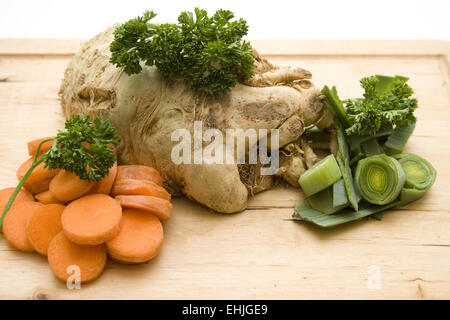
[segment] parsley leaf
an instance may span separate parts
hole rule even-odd
[[[154,24],[149,22],[157,15],[152,11],[145,11],[142,16],[129,20],[115,29],[114,38],[110,46],[111,56],[110,62],[119,67],[123,67],[125,72],[129,75],[140,73],[142,69],[141,62],[148,66],[156,66],[163,75],[170,78],[184,78],[193,90],[213,94],[217,93],[222,94],[226,93],[235,86],[237,81],[249,79],[254,74],[253,67],[254,62],[251,44],[241,39],[248,33],[247,23],[244,19],[233,20],[234,14],[227,10],[217,10],[213,16],[209,17],[206,10],[195,8],[194,13],[187,11],[181,13],[178,18],[178,24]]]
[[[373,135],[383,127],[394,127],[398,126],[402,127],[415,122],[416,118],[413,113],[418,106],[418,100],[410,97],[413,93],[413,89],[406,83],[408,79],[403,77],[397,76],[386,80],[380,76],[370,76],[360,80],[361,85],[364,90],[363,98],[345,100],[346,112],[351,124],[346,130],[347,135]],[[382,78],[384,82],[380,82]]]

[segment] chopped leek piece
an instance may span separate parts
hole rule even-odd
[[[382,220],[383,215],[384,211],[379,212],[375,213],[370,216],[371,217],[376,220],[380,220],[378,221]]]
[[[393,156],[399,162],[403,169],[406,175],[405,188],[412,188],[420,190],[428,190],[433,184],[436,178],[436,171],[432,165],[428,161],[417,155],[404,153],[405,154],[398,154]]]
[[[378,81],[375,87],[376,92],[380,94],[386,94],[390,93],[394,85],[396,79],[400,79],[404,81],[408,81],[410,79],[409,78],[402,76],[397,75],[393,77],[391,76],[379,75],[375,75],[378,80]]]
[[[394,154],[401,153],[408,140],[412,134],[415,128],[415,122],[411,122],[406,126],[402,127],[398,126],[394,129],[393,133],[389,136],[384,145],[385,148],[389,154]]]
[[[342,126],[339,121],[335,121],[335,125],[338,144],[337,161],[341,170],[347,194],[348,199],[352,207],[356,210],[358,210],[358,203],[361,198],[357,189],[354,182],[352,172],[350,166],[348,147],[346,139],[346,135]]]
[[[349,203],[344,183],[344,181],[341,177],[337,182],[333,184],[333,207],[347,206]]]
[[[312,208],[321,212],[325,214],[332,214],[341,210],[347,206],[347,203],[344,203],[338,206],[334,206],[334,186],[337,182],[333,185],[320,192],[314,194],[307,198],[309,203]],[[344,191],[345,193],[345,188]]]
[[[352,166],[360,160],[366,156],[361,152],[360,152],[354,156],[350,161],[350,166]]]
[[[331,154],[326,157],[318,162],[313,166],[302,174],[299,179],[299,183],[307,197],[310,196],[325,189],[337,181],[342,176],[339,167],[333,154]]]
[[[349,127],[350,126],[350,122],[348,118],[347,113],[342,102],[338,96],[337,94],[337,90],[335,86],[333,86],[331,90],[326,84],[322,90],[322,93],[325,97],[325,104],[337,117],[342,123],[345,128]]]
[[[378,132],[373,135],[354,135],[349,137],[350,146],[351,152],[357,154],[360,150],[360,148],[361,144],[371,139],[385,137],[390,135],[394,132],[392,127],[382,127]]]
[[[389,208],[399,205],[401,201],[395,201],[384,206],[371,205],[363,208],[358,211],[351,211],[346,209],[341,212],[332,215],[328,215],[316,210],[305,204],[302,204],[295,208],[292,216],[294,220],[299,220],[311,222],[319,226],[324,227],[331,227],[372,215],[378,212],[381,212]]]
[[[361,195],[366,201],[373,204],[382,205],[388,204],[396,199],[400,193],[405,183],[406,177],[404,170],[398,161],[383,154],[380,154],[363,159],[358,162],[355,175],[355,180]]]
[[[403,188],[400,194],[401,205],[405,205],[417,200],[423,197],[424,193],[425,194],[427,190],[428,189],[420,190],[413,188]]]
[[[362,143],[362,148],[367,158],[374,155],[383,154],[384,152],[383,148],[379,145],[377,140],[376,138],[372,138]]]

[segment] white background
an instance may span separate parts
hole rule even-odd
[[[306,1],[302,0],[289,1],[285,0],[259,1],[231,0],[214,1],[128,0],[89,0],[53,0],[0,0],[0,38],[11,37],[29,38],[33,37],[46,38],[88,38],[93,36],[115,22],[122,22],[141,14],[146,9],[153,10],[158,13],[158,21],[175,21],[180,11],[191,10],[196,6],[207,9],[210,13],[219,8],[229,9],[235,12],[236,16],[246,19],[250,27],[248,38],[253,39],[429,39],[450,40],[450,0],[310,0]]]

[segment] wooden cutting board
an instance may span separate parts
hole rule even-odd
[[[344,98],[360,95],[359,78],[373,74],[398,74],[408,76],[420,102],[417,112],[419,123],[406,149],[429,159],[438,171],[438,177],[431,191],[421,200],[404,208],[389,211],[380,222],[369,218],[332,229],[323,229],[304,223],[292,222],[290,218],[294,207],[304,201],[300,190],[280,188],[260,194],[250,200],[248,209],[242,213],[230,215],[213,213],[203,207],[183,198],[174,199],[173,218],[164,224],[165,245],[161,254],[150,263],[127,266],[109,262],[103,275],[93,283],[82,285],[81,290],[70,290],[53,276],[45,257],[16,251],[0,235],[0,298],[123,299],[199,299],[274,299],[357,298],[418,299],[450,298],[450,101],[449,70],[450,42],[428,41],[252,41],[253,45],[273,62],[282,65],[301,66],[311,71],[316,85],[335,84]],[[27,158],[26,142],[34,138],[52,135],[64,124],[57,94],[65,66],[80,44],[78,40],[11,40],[0,40],[0,188],[16,185],[15,169]]]

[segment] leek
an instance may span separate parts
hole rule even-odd
[[[333,184],[333,206],[335,207],[339,207],[341,206],[346,207],[349,203],[346,190],[345,187],[344,181],[342,178]]]
[[[361,195],[366,201],[373,204],[382,205],[388,204],[396,199],[400,193],[405,183],[406,177],[404,170],[398,161],[383,154],[380,154],[363,159],[358,162],[355,175],[355,180]]]
[[[420,190],[428,190],[433,184],[436,178],[436,171],[432,165],[427,161],[421,157],[413,154],[403,153],[405,154],[398,154],[393,156],[399,162],[403,169],[406,175],[405,188],[412,188]]]
[[[292,217],[294,220],[298,220],[310,222],[322,227],[331,227],[335,226],[352,221],[365,217],[370,216],[376,213],[384,211],[389,208],[399,205],[401,201],[395,201],[383,206],[373,205],[368,206],[363,208],[358,211],[353,211],[345,210],[336,214],[332,215],[328,215],[316,210],[305,204],[302,204],[294,209],[294,212]]]
[[[394,154],[401,153],[406,144],[408,140],[412,134],[415,128],[415,122],[411,122],[406,126],[402,127],[398,126],[394,129],[393,133],[389,136],[384,145],[385,148],[389,154]]]
[[[410,154],[398,154],[393,157],[398,160],[404,171],[406,176],[405,185],[401,192],[400,197],[403,205],[405,205],[421,198],[426,192],[433,185],[436,178],[436,171],[430,163],[424,159],[416,155]]]
[[[318,162],[313,166],[302,174],[299,179],[299,183],[302,188],[304,192],[308,197],[325,189],[330,186],[338,180],[342,176],[339,167],[333,154],[331,154],[326,157]]]
[[[379,145],[377,140],[376,138],[372,138],[362,143],[361,147],[367,157],[373,156],[374,155],[383,154],[384,152],[383,148]]]
[[[358,210],[358,203],[360,199],[360,196],[354,182],[352,172],[350,166],[348,147],[346,139],[346,135],[342,126],[338,120],[335,123],[336,132],[338,143],[337,161],[341,170],[344,183],[347,192],[347,196],[350,203],[352,207],[356,210]]]
[[[344,126],[346,128],[350,126],[350,121],[348,118],[347,113],[342,102],[338,96],[337,94],[337,90],[335,86],[333,86],[331,90],[326,84],[322,90],[322,93],[325,97],[325,104],[337,117],[342,123]]]
[[[347,206],[347,202],[342,203],[341,199],[339,199],[341,203],[335,207],[334,202],[334,185],[340,181],[322,191],[314,194],[307,198],[309,203],[312,208],[321,212],[325,214],[332,214],[341,210]],[[345,188],[344,191],[345,193]]]

